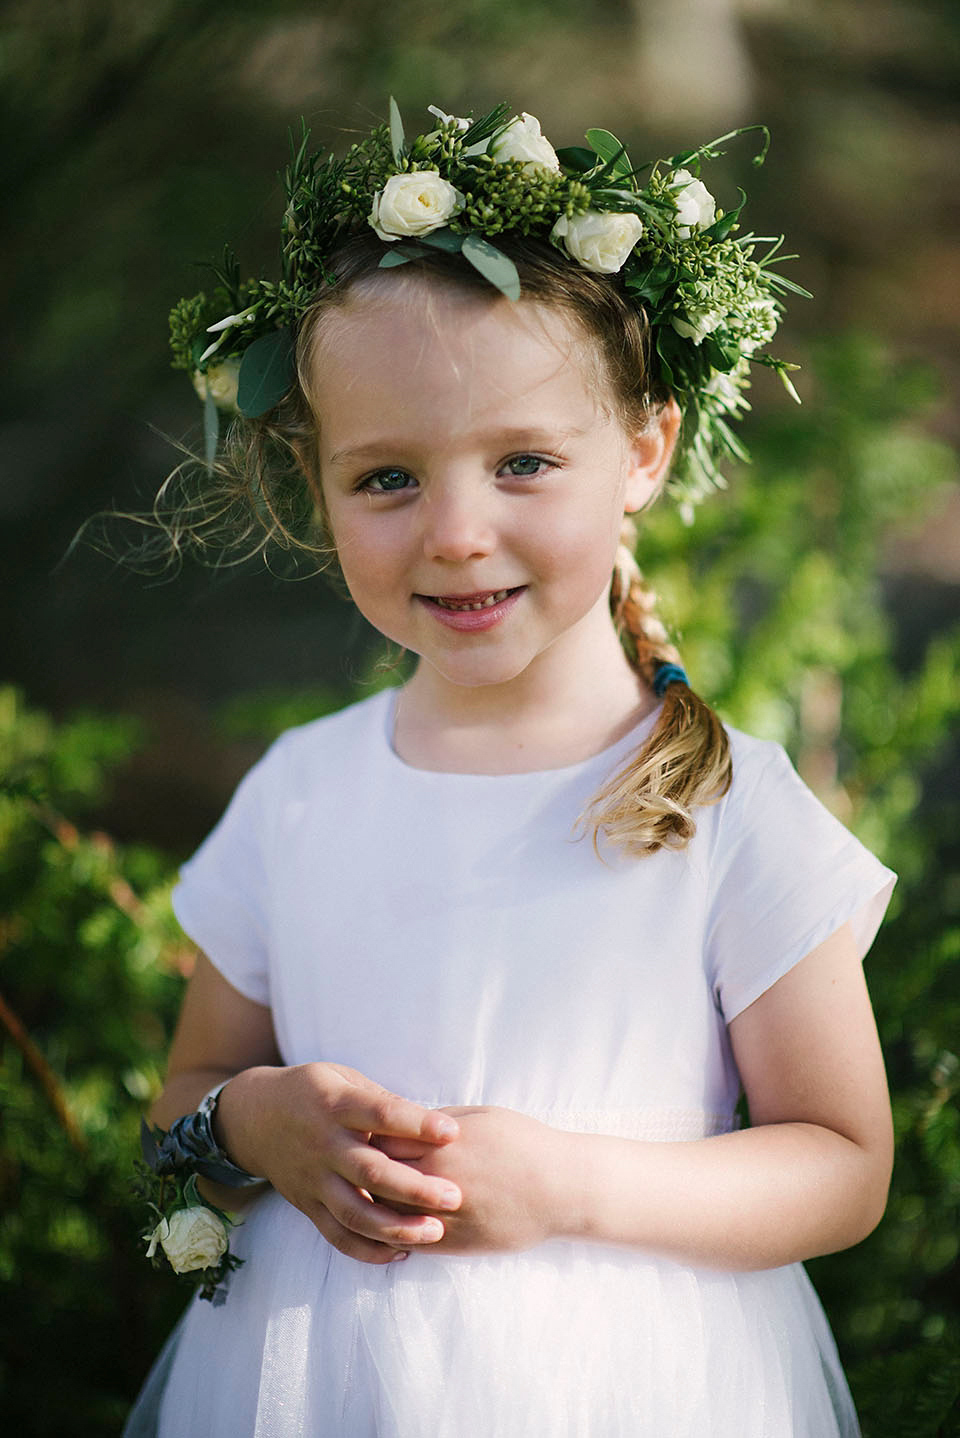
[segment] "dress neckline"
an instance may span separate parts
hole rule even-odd
[[[598,752],[572,764],[551,767],[492,774],[467,771],[426,769],[410,764],[399,756],[393,744],[393,737],[399,689],[393,686],[383,692],[381,718],[383,740],[389,761],[399,773],[439,781],[462,781],[473,784],[488,783],[514,783],[550,779],[572,778],[593,768],[611,767],[649,737],[661,712],[662,702],[624,735]]]

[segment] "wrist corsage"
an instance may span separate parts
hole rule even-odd
[[[196,1180],[201,1176],[235,1187],[246,1187],[264,1181],[233,1164],[213,1137],[212,1119],[223,1083],[206,1095],[196,1112],[176,1120],[168,1132],[141,1121],[141,1145],[144,1161],[137,1164],[136,1192],[148,1202],[154,1220],[143,1234],[148,1257],[158,1268],[166,1263],[200,1289],[200,1297],[218,1305],[224,1301],[228,1274],[243,1263],[229,1250],[229,1231],[235,1220],[200,1194]]]

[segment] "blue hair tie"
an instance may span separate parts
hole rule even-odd
[[[658,698],[662,698],[667,687],[673,683],[682,683],[689,687],[689,679],[683,667],[678,664],[663,661],[658,667],[653,678],[652,687],[655,694]]]

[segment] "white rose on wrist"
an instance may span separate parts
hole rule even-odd
[[[618,273],[643,233],[643,227],[639,217],[631,213],[589,211],[574,217],[561,216],[551,230],[551,240],[559,244],[584,268],[596,273]]]
[[[678,236],[683,239],[689,238],[694,228],[705,228],[713,224],[716,214],[716,204],[714,198],[699,179],[695,178],[688,170],[682,169],[675,172],[670,186],[678,214]]]
[[[516,159],[528,167],[543,168],[559,174],[560,164],[554,148],[542,134],[540,124],[536,117],[524,112],[519,118],[514,118],[507,127],[490,142],[489,153],[498,163]]]
[[[464,207],[464,196],[435,170],[423,170],[391,176],[374,198],[369,222],[381,239],[388,242],[427,234],[441,227]]]
[[[203,1205],[175,1211],[168,1219],[162,1219],[149,1238],[147,1257],[152,1258],[158,1245],[162,1248],[175,1272],[180,1274],[215,1266],[227,1250],[228,1238],[223,1222],[209,1209]]]

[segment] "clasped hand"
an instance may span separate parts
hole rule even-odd
[[[506,1251],[530,1247],[557,1231],[555,1185],[560,1156],[552,1151],[563,1135],[521,1114],[502,1108],[430,1109],[397,1096],[356,1071],[337,1064],[315,1063],[246,1071],[223,1090],[219,1122],[226,1148],[242,1165],[265,1175],[284,1197],[307,1216],[330,1243],[346,1255],[375,1264],[387,1263],[411,1250],[424,1248],[452,1253]]]
[[[442,1215],[444,1234],[430,1250],[456,1254],[519,1251],[563,1233],[563,1134],[519,1112],[499,1107],[451,1107],[440,1111],[458,1122],[459,1137],[442,1148],[405,1138],[383,1137],[375,1140],[382,1151],[423,1175],[455,1183],[464,1197],[455,1212]]]

